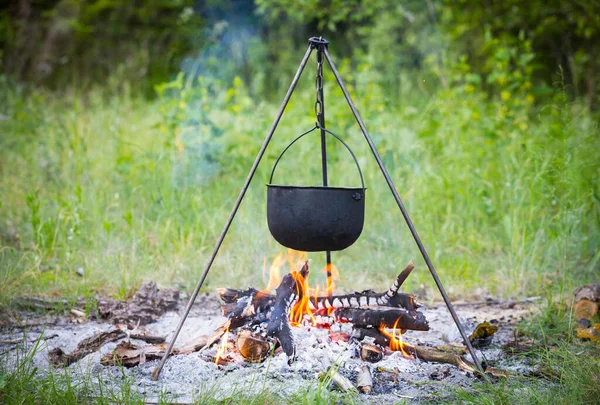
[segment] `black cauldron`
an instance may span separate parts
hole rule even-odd
[[[267,187],[267,218],[269,229],[273,237],[283,246],[300,251],[339,251],[351,246],[359,237],[364,226],[365,194],[366,190],[361,169],[353,152],[343,140],[328,130],[324,131],[340,141],[351,154],[357,166],[361,180],[362,187],[358,188],[318,186],[294,186],[273,184],[273,175],[280,160],[287,150],[299,139],[318,128],[317,126],[294,139],[283,151],[275,163]]]

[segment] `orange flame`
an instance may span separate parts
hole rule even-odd
[[[382,334],[390,339],[390,343],[389,348],[392,351],[401,351],[403,355],[408,358],[411,358],[411,355],[405,350],[413,347],[411,345],[403,342],[402,331],[397,327],[400,319],[399,317],[395,322],[393,327],[391,333],[387,331],[385,326],[381,325],[379,329]]]
[[[261,291],[265,293],[272,293],[279,285],[281,281],[282,268],[287,264],[291,275],[296,279],[298,288],[297,294],[299,298],[290,312],[290,321],[292,325],[298,326],[308,319],[313,327],[317,322],[309,306],[311,300],[316,309],[319,292],[333,293],[335,286],[335,281],[339,279],[339,271],[334,264],[329,265],[331,276],[328,280],[328,285],[327,289],[323,288],[318,284],[313,288],[309,288],[308,281],[303,279],[300,275],[299,271],[308,258],[307,253],[288,249],[286,255],[278,254],[271,263],[268,270],[268,280],[267,277],[267,262],[265,258],[263,270],[263,278],[266,282],[267,286]],[[324,274],[327,272],[327,266],[322,269]],[[329,308],[327,312],[330,313],[334,308]]]
[[[229,336],[229,329],[226,329],[225,333],[221,339],[221,343],[218,348],[216,354],[215,360],[215,364],[218,365],[220,360],[224,354],[227,348],[227,344]]]
[[[307,259],[307,253],[296,251],[289,248],[285,256],[281,253],[276,256],[269,267],[269,271],[267,285],[263,290],[263,292],[268,293],[273,292],[279,285],[281,281],[281,269],[287,262],[291,272],[300,269],[301,267]],[[265,257],[263,271],[263,279],[266,279],[266,259]]]

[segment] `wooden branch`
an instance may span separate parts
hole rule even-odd
[[[407,352],[414,354],[418,358],[425,361],[445,363],[453,365],[464,371],[472,373],[476,375],[480,375],[480,373],[472,362],[466,360],[460,355],[453,352],[447,352],[432,348],[418,346],[406,345]],[[507,378],[510,374],[509,371],[491,367],[487,367],[484,372],[493,375],[491,376]]]
[[[166,339],[162,336],[156,336],[144,331],[145,332],[131,332],[129,335],[130,338],[133,339],[141,340],[151,344],[163,343]]]

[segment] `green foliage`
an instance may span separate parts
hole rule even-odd
[[[491,73],[494,68],[492,63],[497,55],[498,45],[489,47],[490,39],[508,50],[527,39],[528,44],[535,55],[536,70],[533,79],[541,80],[548,85],[556,82],[565,87],[569,95],[576,97],[585,97],[587,108],[595,108],[598,90],[597,67],[599,62],[598,39],[600,32],[600,4],[596,1],[584,2],[554,1],[535,1],[523,2],[514,0],[490,3],[463,1],[458,2],[442,1],[441,21],[453,44],[462,53],[469,55],[469,63],[473,65],[475,70],[484,74]],[[530,58],[523,54],[520,58]]]
[[[77,1],[71,0],[55,0],[48,2],[22,2],[17,5],[0,8],[0,27],[5,27],[5,35],[0,36],[0,46],[3,50],[0,61],[5,72],[21,79],[51,85],[56,88],[76,85],[80,87],[111,77],[117,89],[124,80],[152,84],[166,79],[174,70],[178,69],[181,58],[196,46],[201,44],[197,35],[202,19],[192,9],[194,2],[190,0],[142,0],[138,1],[98,0]]]

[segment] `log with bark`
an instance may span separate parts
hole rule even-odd
[[[64,352],[61,348],[57,347],[49,352],[49,361],[56,366],[69,366],[85,356],[97,351],[100,347],[106,343],[118,340],[127,336],[125,332],[120,329],[114,329],[107,332],[102,332],[94,335],[81,341],[73,352],[69,354]]]

